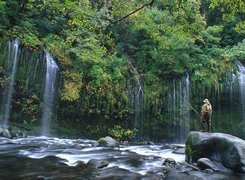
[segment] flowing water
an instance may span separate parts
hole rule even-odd
[[[183,153],[175,153],[174,148],[167,148],[173,145],[121,145],[118,147],[104,147],[94,146],[97,141],[85,139],[62,139],[54,137],[36,137],[30,136],[26,138],[10,139],[0,137],[0,179],[24,179],[22,180],[31,179],[145,179],[164,179],[163,176],[165,172],[164,168],[162,164],[166,158],[172,158],[182,166],[185,164],[184,159],[185,157]],[[109,165],[103,168],[95,168],[88,163],[92,158],[101,161],[107,161]],[[225,179],[240,179],[245,177],[240,175],[224,174],[221,173]],[[195,173],[199,173],[198,176],[207,176],[207,179],[212,179],[213,174],[215,178],[216,173],[211,174],[209,173],[205,174],[201,172],[195,171]],[[183,149],[183,145],[174,145],[175,148]],[[188,169],[181,169],[184,171]]]
[[[227,73],[222,77],[222,81],[217,84],[217,88],[212,90],[215,95],[209,96],[211,103],[213,107],[212,120],[212,125],[213,131],[216,131],[228,133],[238,136],[244,139],[245,137],[245,80],[245,67],[241,62],[237,61],[233,68],[235,68],[229,73]]]
[[[174,158],[178,162],[184,162],[184,154],[174,154],[172,149],[163,149],[161,145],[145,145],[133,146],[123,145],[114,148],[108,147],[94,147],[93,145],[96,141],[83,139],[62,139],[51,137],[42,137],[30,137],[22,139],[18,139],[12,140],[4,138],[0,138],[0,179],[8,178],[9,179],[34,179],[38,178],[49,179],[69,178],[92,179],[99,179],[110,174],[111,173],[113,177],[128,177],[126,176],[138,177],[145,176],[148,172],[157,170],[156,168],[161,167],[165,158],[170,157]],[[109,166],[101,171],[90,168],[86,163],[91,159],[106,160],[109,162]],[[120,171],[123,173],[120,175]]]
[[[240,101],[242,108],[242,119],[245,120],[245,68],[243,64],[241,62],[237,61],[238,71],[238,78],[240,89],[239,94],[240,92]]]
[[[16,112],[16,109],[21,108],[17,106],[15,110],[11,104],[13,97],[16,102],[25,106],[29,108],[27,101],[23,101],[29,98],[34,97],[37,99],[41,99],[41,90],[42,88],[43,104],[43,109],[41,117],[41,135],[49,135],[52,122],[55,118],[55,107],[57,92],[57,87],[58,67],[53,59],[50,54],[46,53],[45,54],[31,51],[25,47],[19,48],[20,44],[18,40],[8,41],[8,48],[2,48],[3,54],[0,60],[1,64],[4,68],[4,71],[8,81],[4,88],[2,92],[0,115],[1,125],[3,128],[7,128],[9,123],[9,119],[13,117],[13,114],[22,116],[21,115],[20,112]],[[34,120],[27,116],[27,121],[36,121],[37,117],[39,120],[39,115],[37,115]],[[18,89],[23,88],[22,91],[15,90],[15,83],[18,83]],[[35,104],[36,107],[40,105]],[[14,117],[18,119],[20,117]],[[21,116],[21,120],[24,118]]]
[[[181,81],[174,79],[172,82],[168,94],[168,100],[167,104],[168,104],[169,122],[171,130],[174,134],[175,136],[173,139],[173,141],[181,143],[184,143],[188,134],[190,130],[190,117],[191,119],[190,112],[190,84],[189,75],[187,74],[188,75],[182,77]]]
[[[57,79],[59,69],[56,63],[52,57],[49,53],[46,53],[45,57],[46,63],[46,70],[44,86],[43,97],[43,104],[42,123],[42,135],[50,135],[50,129],[51,123],[55,118],[55,106],[57,91],[57,83],[58,77]]]
[[[132,105],[135,113],[134,114],[134,127],[140,131],[144,130],[142,128],[142,124],[141,122],[143,118],[142,116],[143,110],[143,92],[140,79],[139,77],[136,77],[136,84],[135,88],[134,88]]]
[[[3,95],[1,106],[1,113],[2,111],[1,117],[1,121],[2,119],[1,125],[3,128],[7,128],[9,123],[9,119],[11,106],[11,102],[13,94],[15,81],[16,77],[17,66],[19,58],[18,54],[19,50],[19,42],[18,40],[14,40],[14,41],[9,42],[8,51],[8,57],[6,61],[5,62],[5,70],[8,74],[9,81],[7,83],[4,90]]]
[[[147,139],[148,140],[157,137],[156,140],[159,141],[159,130],[164,131],[158,127],[160,125],[159,120],[155,120],[150,116],[155,112],[162,114],[164,118],[168,117],[169,121],[168,127],[165,131],[170,133],[166,134],[161,138],[166,138],[171,142],[180,143],[184,143],[188,134],[190,130],[190,121],[191,117],[190,112],[190,83],[189,76],[187,73],[180,79],[173,79],[169,84],[170,87],[167,93],[167,100],[165,96],[164,99],[155,99],[156,104],[154,108],[149,107],[147,103],[147,99],[143,91],[142,83],[139,76],[135,76],[133,81],[129,81],[129,96],[131,100],[131,106],[134,112],[133,121],[134,123],[133,128],[137,129],[138,139],[143,140]],[[161,112],[167,111],[169,116],[164,116]],[[167,104],[165,109],[164,104]]]
[[[133,113],[132,120],[132,127],[138,131],[138,134],[140,137],[145,130],[144,127],[144,114],[144,97],[142,83],[139,75],[137,69],[133,67],[134,72],[134,76],[133,74],[132,77],[129,78],[127,87],[128,89],[129,98],[130,102],[130,107]]]
[[[189,76],[188,74],[184,77],[182,77],[181,84],[181,95],[180,102],[181,112],[180,129],[180,138],[179,142],[184,143],[186,140],[188,134],[190,130],[190,117],[191,119],[190,112],[190,83]]]

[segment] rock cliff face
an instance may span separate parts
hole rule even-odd
[[[187,138],[185,153],[186,153],[186,161],[190,163],[195,162],[200,158],[208,158],[213,161],[216,161],[220,162],[226,167],[235,171],[236,172],[245,173],[245,142],[244,140],[228,134],[220,133],[210,133],[200,132],[192,131],[194,132],[190,132]]]

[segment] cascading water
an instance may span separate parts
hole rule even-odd
[[[46,136],[50,135],[50,128],[52,120],[53,118],[54,120],[55,113],[54,115],[55,105],[55,100],[57,92],[57,78],[59,69],[56,63],[52,57],[49,53],[46,53],[45,57],[46,63],[46,70],[44,86],[43,97],[43,104],[42,123],[42,130],[41,134]]]
[[[1,115],[2,123],[3,124],[1,124],[3,128],[7,128],[9,123],[9,119],[11,106],[11,102],[13,94],[15,81],[16,75],[17,66],[19,57],[18,58],[19,45],[19,41],[17,40],[13,40],[15,41],[9,42],[8,58],[5,64],[5,70],[8,74],[10,79],[6,86],[5,87],[3,94],[3,96],[1,105],[1,109],[2,117]]]
[[[170,125],[171,133],[175,136],[171,138],[172,140],[179,143],[183,143],[185,141],[190,129],[190,85],[189,76],[187,73],[187,75],[183,77],[180,81],[175,79],[171,82],[171,87],[168,93],[168,111],[169,115],[168,116],[170,120],[169,124],[172,124]]]
[[[140,121],[139,123],[140,119],[140,115],[142,110],[143,103],[142,105],[143,96],[143,93],[141,83],[139,77],[136,78],[137,83],[136,81],[136,86],[134,94],[135,95],[134,97],[134,101],[135,117],[135,127],[137,128],[141,128],[139,127]]]
[[[184,142],[185,141],[188,134],[190,130],[190,124],[189,126],[190,120],[190,85],[189,76],[187,73],[186,77],[183,77],[181,81],[181,86],[180,90],[181,94],[180,102],[181,112],[180,129],[180,142]]]
[[[134,118],[133,116],[134,122],[134,128],[136,128],[139,132],[144,131],[141,128],[142,125],[141,120],[142,122],[141,116],[143,109],[143,92],[140,79],[138,75],[138,73],[134,78],[133,83],[131,82],[129,82],[130,84],[128,89],[130,98],[131,100],[131,108],[133,109],[134,113]]]
[[[237,71],[238,77],[238,78],[240,89],[239,93],[240,95],[240,102],[242,106],[242,117],[244,121],[245,119],[245,68],[243,64],[241,62],[237,61],[238,73]]]

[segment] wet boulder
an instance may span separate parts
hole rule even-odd
[[[97,168],[103,168],[108,166],[109,164],[110,163],[106,160],[102,160],[92,159],[88,161],[87,165]]]
[[[8,138],[12,138],[12,137],[9,131],[7,130],[9,129],[0,129],[0,136]]]
[[[105,136],[107,137],[101,138],[99,139],[98,142],[100,146],[113,147],[117,147],[119,145],[118,141],[117,141],[109,136]]]
[[[10,133],[12,137],[13,138],[26,138],[27,136],[24,132],[20,131],[16,131],[18,132],[10,132]]]
[[[162,165],[166,167],[169,167],[173,169],[180,170],[181,170],[181,166],[178,162],[177,164],[176,161],[174,159],[170,158],[166,158]]]
[[[175,150],[172,152],[175,154],[185,154],[185,148],[179,148]]]
[[[190,163],[195,162],[199,159],[202,158],[208,158],[213,161],[221,162],[224,166],[235,171],[236,172],[245,173],[245,141],[237,137],[228,134],[220,133],[212,133],[200,132],[192,131],[194,132],[190,132],[187,139],[185,152],[186,154],[186,161]]]
[[[197,163],[197,167],[198,167],[203,170],[208,169],[210,169],[214,171],[219,171],[218,167],[211,161],[207,158],[201,158],[199,159],[198,159]]]
[[[163,165],[170,164],[176,164],[176,161],[174,159],[170,158],[166,158],[164,161]]]

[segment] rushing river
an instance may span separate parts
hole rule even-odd
[[[212,173],[201,171],[194,171],[184,167],[186,166],[183,145],[178,144],[172,145],[168,144],[156,145],[121,145],[118,147],[99,147],[97,141],[82,139],[63,139],[52,137],[39,137],[29,136],[31,137],[16,139],[11,139],[0,137],[0,180],[11,180],[50,179],[93,179],[91,180],[106,179],[110,180],[113,179],[138,179],[151,180],[170,179],[177,177],[183,179],[201,179],[205,180],[214,179],[230,179],[237,180],[244,179],[245,176],[224,171]],[[168,167],[164,168],[163,163],[167,158],[171,158],[175,160],[180,167],[174,170]],[[105,162],[108,164],[102,168],[99,168],[90,164],[91,159],[95,159],[99,162]],[[170,170],[165,178],[166,171]],[[171,173],[175,174],[173,177]]]
[[[100,179],[104,177],[141,177],[148,176],[149,172],[154,172],[158,167],[160,168],[165,158],[170,157],[174,159],[178,162],[184,162],[184,154],[174,154],[171,148],[167,149],[162,145],[139,145],[135,146],[123,145],[114,148],[108,147],[95,147],[96,141],[83,139],[63,139],[48,137],[27,137],[29,138],[14,139],[0,138],[0,179],[58,179],[62,178],[89,179]],[[97,169],[89,167],[87,163],[90,159],[106,160],[110,163],[108,166],[102,169]]]

